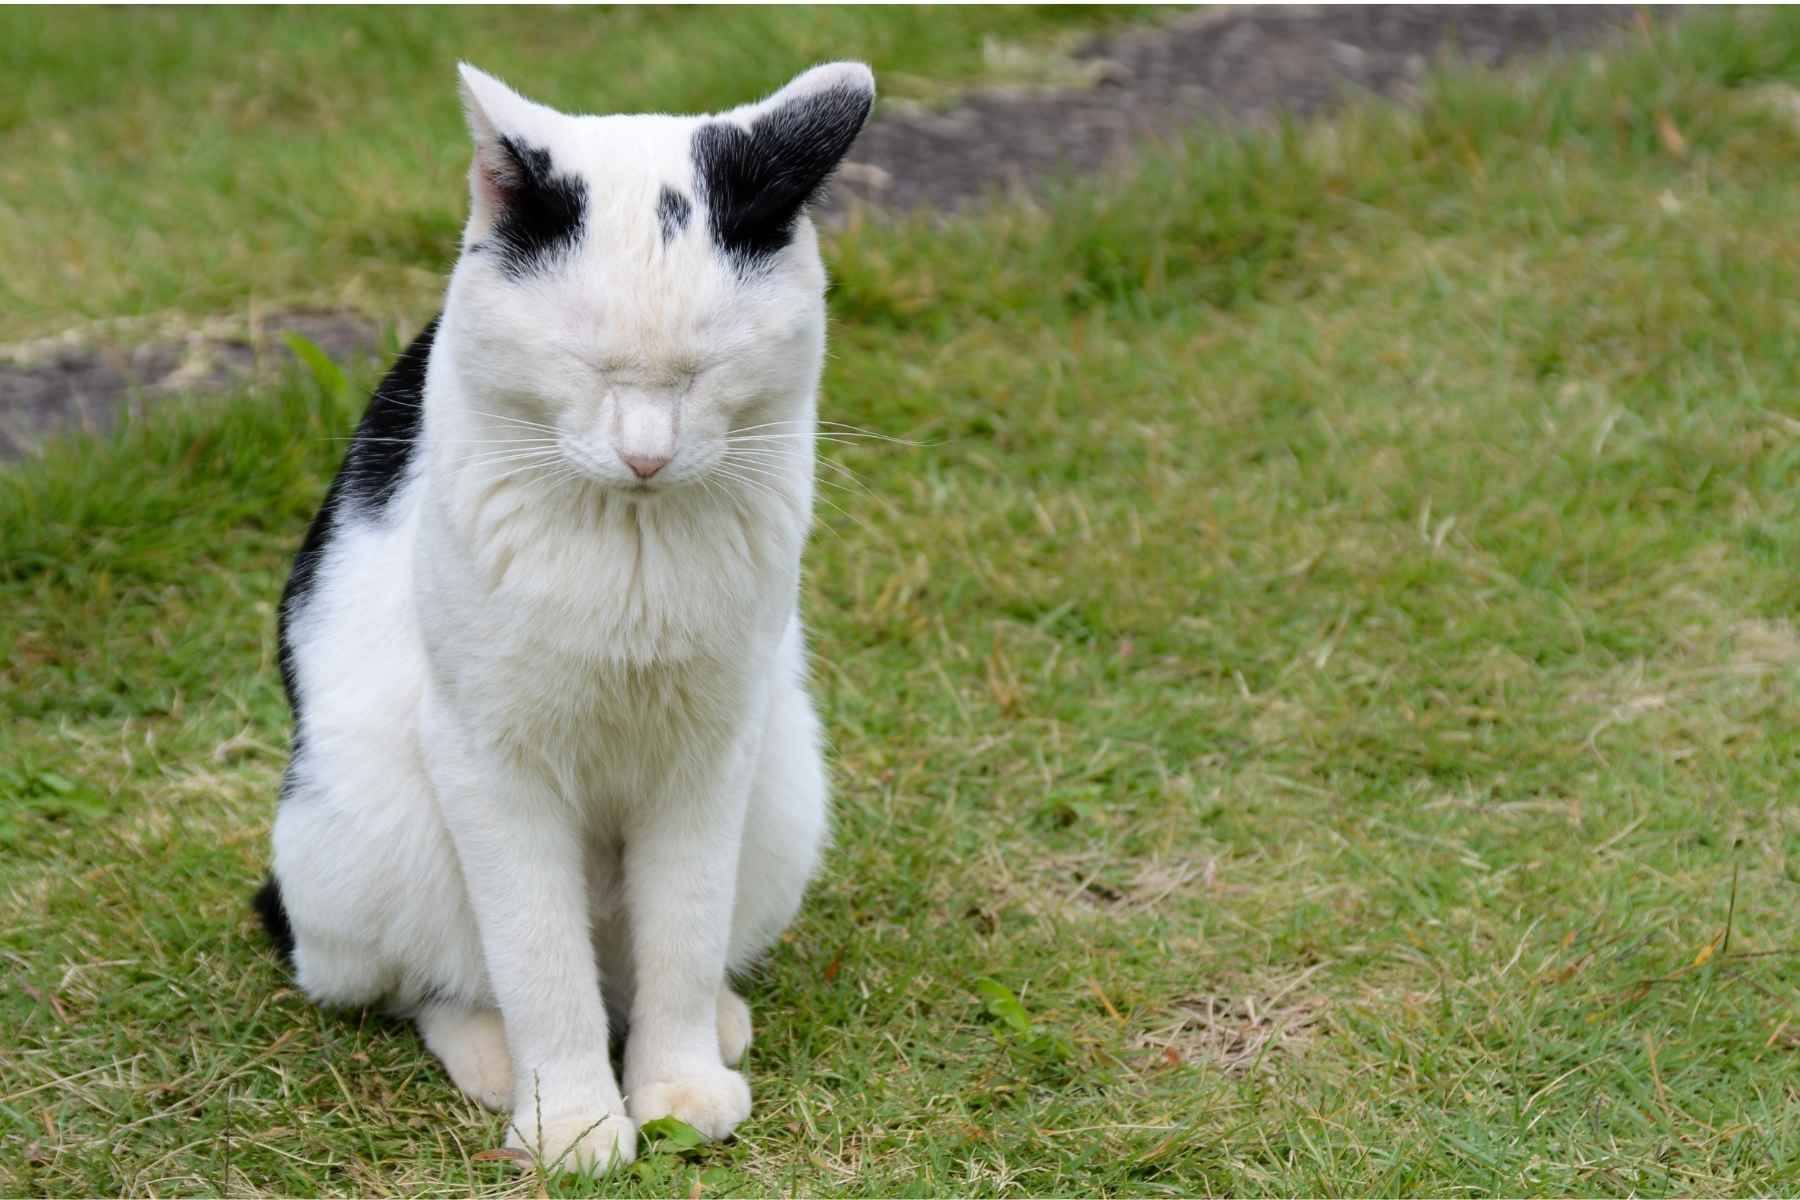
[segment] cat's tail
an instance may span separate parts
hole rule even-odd
[[[254,896],[253,905],[260,918],[265,929],[283,958],[291,967],[293,963],[295,942],[291,924],[282,897],[279,883],[271,872]]]

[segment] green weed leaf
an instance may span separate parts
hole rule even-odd
[[[290,331],[284,334],[284,341],[290,350],[306,367],[321,391],[322,400],[335,403],[349,399],[350,386],[346,374],[320,346],[302,335]]]
[[[664,1116],[644,1123],[640,1128],[648,1146],[680,1153],[695,1149],[707,1142],[705,1136],[692,1126],[672,1116]]]
[[[980,996],[989,1015],[1018,1033],[1029,1033],[1033,1027],[1032,1019],[1022,1003],[1012,991],[994,979],[984,977],[977,980],[974,986],[975,993]]]

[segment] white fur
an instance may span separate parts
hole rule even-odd
[[[569,262],[525,280],[504,279],[491,255],[466,254],[454,273],[426,380],[422,437],[406,480],[378,520],[344,515],[291,630],[303,745],[274,828],[275,867],[294,932],[300,986],[325,1004],[381,1004],[413,1016],[458,1085],[481,1103],[512,1108],[511,1144],[582,1170],[632,1159],[636,1122],[670,1113],[719,1138],[749,1114],[750,1090],[734,1066],[750,1039],[749,1011],[723,982],[769,947],[795,913],[827,832],[826,770],[806,677],[796,590],[812,504],[814,399],[824,351],[823,271],[809,221],[767,270],[742,279],[709,241],[688,150],[697,117],[564,117],[465,67],[465,95],[480,162],[498,132],[526,135],[588,184],[590,234]],[[697,199],[689,230],[665,246],[652,214],[663,185]],[[467,246],[490,231],[496,198],[476,170]],[[621,1089],[608,1054],[608,1010],[630,1020]],[[845,63],[803,75],[792,88],[868,78],[865,67]],[[671,458],[646,484],[622,460],[632,454]]]

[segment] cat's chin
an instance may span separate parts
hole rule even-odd
[[[607,498],[615,498],[635,503],[656,503],[674,495],[684,494],[692,490],[688,485],[692,481],[682,480],[665,483],[658,481],[624,481],[583,477],[580,483]]]

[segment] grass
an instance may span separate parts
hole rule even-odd
[[[1080,189],[950,226],[857,224],[832,241],[836,330],[825,405],[832,417],[932,444],[833,449],[868,490],[836,492],[810,555],[807,600],[839,783],[839,844],[799,923],[747,990],[759,1027],[749,1064],[758,1109],[727,1146],[658,1145],[637,1173],[603,1190],[632,1194],[1780,1194],[1800,1191],[1800,625],[1800,307],[1800,232],[1793,220],[1800,15],[1710,12],[1598,56],[1513,76],[1441,80],[1411,114],[1374,107],[1263,137],[1205,133],[1123,184]],[[272,657],[273,601],[354,407],[298,379],[278,394],[175,412],[106,443],[65,443],[0,480],[0,963],[0,1193],[529,1194],[543,1183],[481,1158],[502,1125],[461,1100],[404,1026],[311,1008],[290,987],[249,919],[287,729]]]

